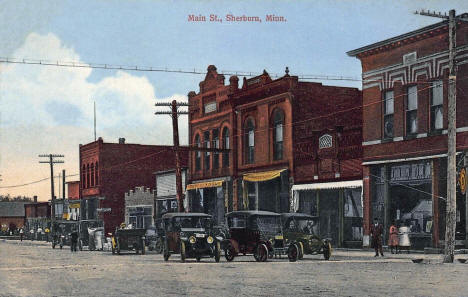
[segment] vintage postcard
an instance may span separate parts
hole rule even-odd
[[[296,1],[159,0],[61,1],[3,1],[0,5],[0,242],[0,296],[468,296],[468,200],[466,173],[468,162],[468,2],[464,0],[444,1],[336,0]]]

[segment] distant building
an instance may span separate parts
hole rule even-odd
[[[25,206],[26,202],[21,202],[13,201],[11,202],[0,202],[0,227],[2,232],[6,232],[7,230],[14,231],[19,228],[23,228],[25,223]]]
[[[155,206],[155,217],[156,219],[160,218],[163,214],[170,212],[178,212],[178,206],[176,194],[176,180],[175,169],[172,170],[164,171],[154,173],[156,177]],[[182,169],[182,188],[184,193],[185,193],[187,177],[187,168]],[[189,204],[186,196],[185,195],[184,203],[185,205]]]
[[[35,197],[35,202],[29,203],[24,204],[25,220],[25,224],[27,233],[31,235],[31,230],[37,240],[37,237],[36,233],[38,230],[42,230],[43,233],[46,228],[50,228],[51,211],[51,207],[50,202],[37,202],[37,199]]]
[[[134,189],[129,191],[130,192],[125,193],[125,223],[128,227],[130,225],[134,228],[142,228],[146,229],[150,226],[154,225],[155,205],[155,198],[154,191],[148,188],[140,187],[135,187]]]
[[[119,139],[119,143],[105,143],[101,137],[97,141],[84,145],[80,145],[79,151],[80,157],[80,180],[81,220],[89,222],[96,221],[103,221],[106,232],[114,232],[115,228],[125,221],[125,193],[136,187],[154,188],[154,172],[175,168],[175,154],[172,146],[131,144],[126,144],[124,138]],[[189,153],[182,148],[181,157],[181,165],[186,166]]]

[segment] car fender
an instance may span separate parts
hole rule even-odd
[[[226,239],[223,243],[225,242],[225,245],[230,244],[234,249],[236,253],[239,253],[239,246],[238,242],[234,239]]]

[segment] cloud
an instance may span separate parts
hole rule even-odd
[[[69,174],[78,172],[78,145],[93,141],[93,102],[96,101],[97,119],[97,135],[103,137],[105,142],[117,142],[119,137],[124,137],[130,143],[155,144],[172,144],[172,123],[169,116],[154,115],[154,102],[168,102],[174,99],[186,101],[186,96],[175,94],[169,98],[156,98],[154,87],[145,76],[139,76],[123,71],[109,72],[109,75],[96,82],[89,81],[94,69],[15,64],[5,64],[0,69],[0,136],[1,148],[0,171],[3,181],[1,185],[21,184],[47,175],[47,169],[39,165],[37,154],[50,153],[65,153],[65,167]],[[79,54],[71,47],[67,46],[55,35],[51,33],[44,35],[32,33],[27,36],[23,45],[14,52],[13,57],[37,59],[44,58],[51,60],[81,62]],[[31,195],[39,194],[43,200],[50,196],[48,182],[25,188],[7,189],[0,189],[0,193],[24,194]],[[187,117],[179,117],[180,143],[187,144]]]

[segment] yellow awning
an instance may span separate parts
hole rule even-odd
[[[281,173],[282,172],[287,169],[282,169],[278,170],[266,171],[262,172],[248,173],[243,176],[244,181],[255,182],[259,182],[266,181],[279,177]]]
[[[186,190],[190,190],[204,188],[218,187],[222,186],[223,182],[223,180],[216,180],[218,181],[203,182],[199,183],[195,183],[187,185]]]
[[[69,204],[69,208],[73,209],[74,208],[78,208],[79,210],[80,206],[80,203],[71,203],[73,204]]]

